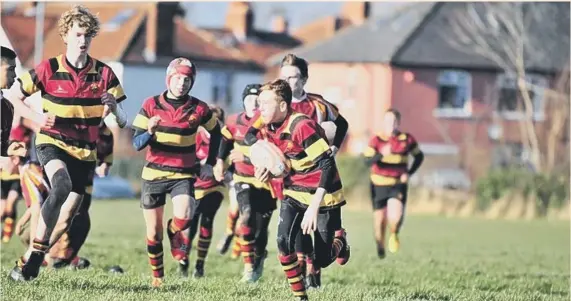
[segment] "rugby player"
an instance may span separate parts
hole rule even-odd
[[[240,218],[237,232],[239,236],[244,266],[243,276],[240,282],[257,282],[262,275],[264,261],[267,255],[268,227],[273,212],[277,207],[277,201],[273,195],[270,186],[266,183],[261,182],[255,178],[254,169],[249,157],[249,146],[245,145],[244,139],[248,129],[257,118],[257,99],[261,85],[257,84],[246,85],[242,95],[244,111],[229,117],[222,131],[223,138],[218,156],[218,160],[215,170],[215,175],[218,179],[222,178],[223,165],[226,158],[230,159],[234,166],[233,180],[239,206]]]
[[[146,99],[132,126],[135,130],[133,142],[135,149],[139,151],[148,146],[146,157],[147,162],[142,172],[142,188],[141,205],[146,224],[147,249],[153,274],[152,285],[156,287],[162,285],[164,276],[162,239],[163,235],[163,219],[166,194],[170,193],[172,200],[174,218],[167,221],[167,232],[171,247],[171,254],[180,264],[189,258],[190,240],[181,233],[189,227],[197,205],[194,193],[195,176],[200,165],[196,160],[196,138],[198,127],[202,126],[210,133],[210,142],[206,162],[200,169],[200,178],[205,179],[212,175],[212,167],[216,162],[216,157],[220,142],[220,127],[215,116],[206,103],[188,94],[195,83],[196,75],[196,67],[187,58],[176,58],[167,66],[166,79],[167,90],[161,94]]]
[[[91,223],[90,222],[89,210],[91,203],[91,197],[94,173],[101,177],[105,177],[108,173],[113,161],[113,138],[112,133],[104,122],[100,127],[99,136],[97,143],[97,166],[94,170],[90,172],[88,185],[80,207],[68,231],[64,233],[49,251],[49,257],[46,262],[50,262],[55,269],[57,269],[69,266],[79,269],[87,268],[91,265],[89,260],[78,256],[79,251],[85,242],[89,232]],[[34,233],[39,215],[39,209],[40,205],[45,199],[49,190],[48,184],[42,177],[42,170],[39,164],[32,154],[30,156],[28,162],[23,168],[21,183],[26,204],[28,208],[24,215],[21,217],[16,226],[16,232],[20,236],[23,243],[31,250],[32,245],[28,244],[33,238],[29,239],[30,233]],[[23,265],[29,256],[29,252],[20,258],[19,264]],[[13,134],[12,138],[16,140],[18,136]],[[31,146],[30,150],[34,150]]]
[[[39,65],[22,75],[10,89],[8,97],[15,107],[23,105],[24,98],[41,91],[43,111],[55,116],[55,125],[41,129],[35,139],[37,156],[50,182],[51,189],[47,198],[42,205],[32,251],[27,262],[22,266],[16,265],[10,276],[15,280],[30,280],[37,277],[46,252],[67,231],[76,212],[79,207],[89,181],[88,171],[94,170],[96,161],[96,142],[101,122],[110,112],[117,116],[117,104],[126,98],[119,80],[110,67],[87,54],[92,40],[98,33],[100,26],[98,18],[83,6],[76,6],[63,13],[58,22],[59,33],[66,46],[66,53],[43,61]]]
[[[326,121],[334,122],[336,126],[336,131],[330,149],[333,156],[337,153],[341,146],[348,130],[348,123],[344,117],[340,114],[336,106],[328,102],[321,95],[305,92],[305,86],[309,77],[307,61],[292,54],[288,54],[282,60],[280,71],[280,78],[284,80],[289,84],[292,91],[292,100],[290,108],[297,113],[305,114],[319,124]],[[308,287],[313,288],[319,288],[321,285],[321,271],[313,263],[314,253],[312,240],[310,235],[303,235],[300,231],[296,238],[296,251],[303,275],[306,275],[306,282]],[[282,179],[277,178],[269,180],[279,199],[283,199],[282,189],[283,185]],[[255,133],[256,129],[252,127],[251,132]],[[264,123],[254,123],[261,126]]]
[[[284,199],[281,203],[277,239],[280,261],[294,295],[301,300],[308,300],[302,273],[295,251],[295,237],[301,230],[305,235],[313,233],[315,255],[313,264],[317,269],[325,268],[335,261],[341,265],[346,264],[350,256],[350,250],[346,237],[346,231],[342,228],[341,207],[346,203],[342,190],[342,185],[332,152],[322,128],[312,119],[304,114],[296,113],[291,109],[292,91],[287,81],[278,79],[264,85],[258,98],[262,123],[261,136],[278,147],[289,161],[291,169],[284,179]],[[270,178],[268,170],[256,168],[256,178],[266,183]],[[247,145],[253,145],[259,137],[249,133],[245,139]]]
[[[16,216],[15,206],[14,205],[21,194],[21,190],[19,184],[19,176],[17,172],[17,165],[12,158],[8,158],[8,149],[10,142],[9,140],[14,116],[14,109],[10,102],[4,98],[0,90],[2,120],[1,121],[1,152],[0,179],[1,185],[0,208],[1,220],[4,225],[2,229],[2,241],[6,242],[10,239]],[[15,71],[16,63],[16,56],[15,52],[3,46],[1,48],[0,75],[0,89],[8,89],[14,82],[16,75]]]
[[[378,257],[382,259],[385,255],[385,238],[386,228],[388,223],[390,234],[388,247],[390,252],[394,253],[398,251],[400,244],[398,235],[403,221],[407,198],[408,182],[410,176],[416,172],[424,160],[424,156],[412,134],[398,131],[401,115],[396,109],[390,109],[383,114],[382,131],[370,139],[368,146],[364,153],[366,164],[371,167],[370,179],[372,204],[374,212],[374,230]],[[410,154],[415,157],[409,169],[408,163]]]
[[[200,228],[199,237],[197,244],[197,258],[193,275],[194,278],[200,278],[204,276],[204,268],[205,262],[211,242],[213,230],[213,224],[215,215],[220,207],[224,197],[223,192],[225,188],[223,181],[217,181],[213,176],[205,179],[196,178],[195,189],[195,197],[198,202],[198,207],[195,212],[189,229],[183,232],[189,239],[191,244],[192,242],[199,228]],[[203,127],[199,127],[196,138],[196,156],[202,167],[205,164],[208,157],[210,135]],[[219,106],[210,106],[211,110],[221,126],[224,121],[224,112]],[[187,276],[189,264],[188,259],[179,264],[183,276]]]

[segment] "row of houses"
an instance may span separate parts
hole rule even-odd
[[[178,2],[153,2],[144,4],[89,2],[86,6],[98,13],[102,24],[102,31],[92,44],[91,55],[109,63],[117,73],[129,97],[124,106],[130,117],[135,115],[145,97],[163,91],[165,66],[175,56],[185,56],[195,62],[200,70],[192,94],[208,102],[219,104],[231,112],[241,109],[240,95],[245,84],[265,81],[276,76],[281,57],[287,53],[294,53],[310,61],[308,90],[323,94],[325,98],[337,105],[351,124],[345,151],[359,153],[380,126],[380,115],[387,107],[395,107],[403,113],[403,129],[412,132],[428,155],[433,156],[436,165],[455,167],[464,165],[463,158],[468,152],[477,159],[478,174],[492,163],[498,139],[509,142],[515,154],[520,147],[518,120],[522,118],[518,108],[515,82],[510,74],[504,74],[497,64],[480,56],[456,49],[446,41],[447,17],[454,10],[462,7],[463,3],[413,3],[382,17],[373,17],[369,2],[346,2],[339,15],[314,20],[292,31],[285,17],[277,15],[272,19],[272,31],[253,28],[255,13],[248,2],[230,2],[223,28],[198,28],[184,20],[185,11]],[[33,66],[35,3],[20,3],[10,10],[2,10],[2,30],[10,45],[18,52],[23,69]],[[551,86],[557,73],[569,62],[569,44],[558,47],[528,73],[535,90],[533,96],[535,125],[540,128],[546,119],[543,89]],[[43,58],[53,56],[65,50],[56,30],[57,18],[70,4],[46,2],[45,13]],[[560,42],[553,35],[545,34],[534,42],[551,44]],[[561,19],[569,41],[569,3],[551,5],[566,5],[566,18]],[[490,87],[497,91],[495,101],[490,101]]]

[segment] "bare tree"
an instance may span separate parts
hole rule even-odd
[[[515,78],[522,102],[520,106],[524,117],[520,121],[521,138],[523,147],[530,153],[530,160],[536,170],[542,172],[545,168],[544,163],[546,159],[542,155],[540,141],[536,130],[533,98],[533,91],[537,87],[527,79],[526,72],[530,70],[547,70],[554,66],[545,66],[545,62],[553,62],[556,55],[563,49],[569,50],[569,3],[544,3],[538,2],[516,3],[512,2],[496,3],[482,2],[458,4],[447,17],[449,32],[445,33],[447,42],[460,51],[479,55],[495,64],[507,74]],[[546,99],[566,99],[566,103],[560,102],[557,106],[566,105],[568,109],[556,111],[567,116],[557,116],[554,121],[552,138],[548,139],[549,148],[556,148],[555,143],[569,113],[569,99],[568,90],[549,89],[549,87],[540,87],[545,89],[545,95],[557,95],[557,97],[546,97]],[[547,155],[547,164],[553,166],[554,159]],[[570,54],[566,52],[565,57],[567,60]],[[569,69],[566,69],[566,73],[568,78]],[[548,106],[553,108],[553,103]]]

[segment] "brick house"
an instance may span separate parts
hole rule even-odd
[[[90,53],[95,57],[109,64],[119,78],[129,99],[123,105],[131,121],[138,112],[144,99],[165,89],[164,74],[167,63],[176,56],[184,56],[192,60],[198,67],[197,81],[192,91],[193,95],[207,102],[220,105],[230,113],[241,109],[241,93],[245,85],[263,81],[268,72],[264,62],[271,56],[300,45],[305,41],[317,41],[321,38],[331,37],[336,31],[351,24],[357,24],[367,17],[364,4],[347,4],[342,17],[328,17],[308,24],[290,33],[286,18],[277,15],[272,22],[272,30],[266,31],[253,28],[255,13],[248,2],[229,2],[225,23],[222,28],[197,28],[184,20],[185,11],[178,2],[151,2],[143,4],[125,2],[121,3],[90,2],[84,5],[97,14],[101,22],[100,34],[93,40]],[[22,2],[7,8],[3,4],[2,15],[2,44],[11,46],[18,55],[18,73],[34,66],[36,2]],[[70,8],[70,3],[47,2],[45,5],[43,59],[62,53],[65,49],[57,30],[57,21],[62,12]],[[118,143],[118,153],[131,150],[130,145]],[[41,108],[41,102],[32,100],[40,95],[33,95],[29,102]],[[129,131],[124,131],[121,135],[130,136]]]
[[[522,117],[517,110],[516,89],[514,79],[505,74],[493,63],[481,57],[457,50],[444,40],[445,17],[460,3],[416,3],[385,17],[368,20],[362,24],[341,30],[333,37],[311,45],[305,45],[289,51],[310,61],[308,91],[320,93],[327,99],[339,106],[342,114],[348,119],[350,125],[348,141],[344,147],[351,153],[361,153],[370,136],[380,128],[380,114],[390,106],[400,110],[403,116],[402,128],[415,136],[428,156],[427,165],[438,167],[464,168],[472,177],[481,174],[492,164],[492,157],[498,150],[497,138],[516,148],[520,140],[518,119]],[[539,87],[551,86],[556,72],[569,62],[569,45],[563,45],[540,65],[530,67],[528,71],[529,80]],[[534,93],[534,118],[539,136],[545,131],[544,123],[546,119],[543,90],[539,88]],[[569,4],[553,4],[566,6],[566,17],[561,20],[562,26],[569,36]],[[284,52],[269,59],[268,64],[278,65]],[[557,41],[549,40],[544,43],[553,43]],[[569,144],[568,140],[561,142]]]

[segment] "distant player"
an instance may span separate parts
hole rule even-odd
[[[238,234],[240,239],[241,251],[244,263],[242,282],[257,282],[262,275],[264,261],[267,255],[268,227],[273,212],[277,207],[276,200],[269,185],[256,179],[254,169],[249,157],[249,148],[244,141],[248,129],[257,118],[257,97],[259,93],[260,85],[254,84],[245,87],[243,93],[244,111],[229,117],[222,131],[223,137],[218,157],[218,162],[214,173],[217,178],[222,178],[222,167],[226,158],[230,158],[234,166],[233,180],[239,206],[240,216]]]
[[[382,129],[380,133],[371,138],[368,147],[364,153],[366,164],[371,167],[371,194],[374,213],[374,228],[378,255],[381,259],[385,257],[385,237],[386,227],[388,222],[390,233],[389,243],[388,247],[390,252],[394,253],[398,251],[400,243],[398,235],[403,221],[407,198],[408,188],[407,184],[410,176],[416,172],[424,160],[424,156],[414,138],[411,134],[398,131],[401,115],[397,110],[391,109],[383,113],[383,120]],[[411,167],[407,167],[410,154],[414,157]]]
[[[215,215],[220,207],[224,197],[223,192],[225,188],[223,181],[217,181],[213,176],[205,179],[196,178],[195,186],[195,197],[198,202],[198,207],[195,212],[189,229],[182,233],[188,237],[191,244],[198,230],[199,236],[197,245],[197,258],[193,275],[194,278],[200,278],[204,276],[204,268],[206,259],[211,242],[213,230],[213,224]],[[203,128],[199,126],[196,138],[196,156],[201,165],[204,166],[208,157],[210,141],[210,134]],[[224,112],[219,106],[210,106],[211,110],[221,126],[224,121]],[[189,264],[187,257],[187,261],[180,265],[183,275],[187,276]]]
[[[346,264],[350,256],[350,250],[346,237],[346,231],[342,228],[341,207],[346,203],[342,190],[342,183],[329,145],[326,140],[324,131],[314,120],[303,114],[293,112],[290,107],[292,100],[292,90],[285,80],[275,80],[264,85],[258,98],[263,126],[261,130],[262,137],[277,146],[289,161],[292,170],[284,177],[284,199],[281,203],[277,238],[280,262],[295,296],[300,300],[308,300],[301,270],[295,251],[295,237],[300,231],[306,234],[313,233],[315,256],[313,264],[319,269],[325,268],[335,261],[342,265]],[[257,169],[256,176],[261,182],[269,181],[269,171]],[[253,145],[258,138],[249,133],[245,140],[248,145]]]
[[[142,188],[141,205],[146,224],[147,250],[153,274],[152,285],[156,287],[161,285],[164,277],[163,254],[163,218],[167,192],[172,196],[174,218],[167,221],[167,232],[171,247],[171,255],[181,264],[187,263],[190,246],[190,240],[181,233],[189,227],[197,205],[194,192],[195,178],[199,171],[202,180],[212,176],[212,167],[215,163],[220,141],[220,127],[216,117],[206,103],[188,94],[196,81],[196,67],[187,58],[176,58],[167,66],[166,79],[167,90],[159,95],[147,98],[133,123],[134,133],[133,145],[139,152],[148,146],[146,157],[147,162],[142,172]],[[196,156],[196,136],[199,125],[210,133],[210,142],[206,162],[198,172],[197,168],[199,166]]]
[[[37,134],[35,139],[37,154],[51,185],[49,195],[42,206],[33,246],[34,250],[25,264],[21,267],[17,265],[11,272],[12,279],[27,281],[37,277],[46,252],[68,229],[75,213],[79,207],[89,179],[88,173],[96,167],[96,143],[98,136],[99,127],[104,117],[111,113],[117,116],[117,104],[126,98],[119,80],[110,67],[87,54],[92,40],[98,33],[100,23],[96,16],[82,6],[75,6],[60,16],[58,24],[59,33],[66,46],[66,53],[43,61],[39,65],[22,75],[10,90],[9,97],[14,106],[24,106],[22,102],[28,97],[37,92],[41,92],[43,110],[54,117],[56,121],[52,127],[43,129]]]

